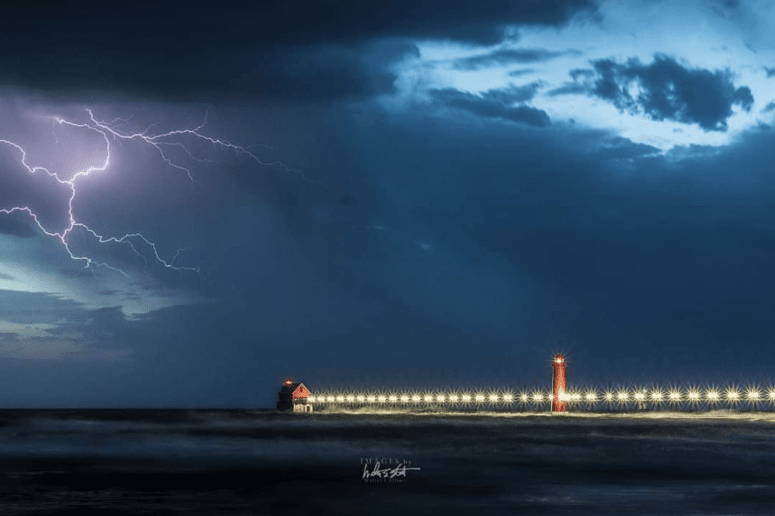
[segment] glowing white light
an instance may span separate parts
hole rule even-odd
[[[366,400],[366,396],[365,396],[361,394],[359,396],[358,394],[356,398],[358,402],[364,402]]]
[[[624,401],[628,400],[629,396],[627,392],[622,392],[618,393],[617,397],[619,401]]]
[[[597,394],[593,392],[588,392],[585,397],[587,401],[596,401],[597,399]]]
[[[369,403],[373,403],[376,401],[376,397],[373,395],[368,395],[366,398],[367,402]]]
[[[645,399],[645,394],[641,392],[638,392],[634,394],[634,396],[635,400],[640,401],[646,400]]]
[[[327,401],[330,402],[334,402],[335,399],[333,395],[329,395],[327,398]]]
[[[488,396],[490,402],[493,403],[497,402],[499,398],[498,394],[493,393]]]
[[[727,392],[727,399],[730,400],[738,400],[739,398],[739,394],[737,391],[733,391],[731,390]]]
[[[445,400],[445,396],[442,394],[440,394],[436,396],[437,403],[438,402],[444,402]]]
[[[462,401],[465,402],[470,402],[471,400],[471,395],[467,394],[465,394],[461,396]]]
[[[580,393],[574,393],[572,396],[572,400],[575,401],[580,401],[582,397]]]
[[[606,401],[609,401],[613,400],[613,394],[609,392],[607,393],[605,393],[605,397]]]
[[[458,397],[456,394],[452,394],[450,395],[449,396],[449,401],[454,403],[458,401]]]
[[[432,394],[428,394],[426,393],[423,398],[423,400],[427,403],[432,403],[433,401],[433,396]]]
[[[692,390],[688,392],[688,396],[689,400],[694,401],[696,401],[700,399],[700,393],[696,391]]]
[[[315,396],[313,395],[309,395],[308,398],[308,402],[312,402],[316,401]]]
[[[543,401],[543,395],[539,393],[535,393],[533,397],[534,401]]]
[[[750,400],[759,400],[760,398],[760,394],[758,391],[754,390],[749,390],[747,393],[747,398]]]
[[[400,399],[402,403],[405,403],[409,402],[409,398],[410,399],[408,395],[401,395]]]
[[[421,397],[419,394],[416,394],[412,395],[412,401],[415,402],[419,402],[421,401]]]
[[[652,400],[657,401],[661,401],[663,398],[663,394],[660,392],[658,391],[654,391],[651,396]]]
[[[477,394],[475,397],[476,401],[478,402],[482,402],[485,400],[485,396],[482,394]]]
[[[389,401],[392,403],[394,403],[398,401],[398,397],[395,395],[390,395],[389,397]]]
[[[377,401],[380,403],[384,403],[386,400],[386,396],[384,395],[380,395],[377,397]]]
[[[520,395],[520,397],[521,401],[526,402],[529,400],[529,396],[526,394],[524,393]]]
[[[503,401],[506,403],[511,403],[513,400],[513,395],[508,393],[503,395]]]
[[[355,401],[355,396],[353,395],[347,395],[346,397],[346,401],[351,403]]]
[[[669,395],[669,399],[672,401],[677,401],[681,399],[681,393],[678,391],[670,391]]]
[[[717,401],[719,398],[719,393],[716,391],[711,391],[713,390],[706,392],[706,398],[709,400],[713,401]]]

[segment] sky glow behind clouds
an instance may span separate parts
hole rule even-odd
[[[272,406],[278,383],[289,373],[311,386],[541,385],[549,380],[549,357],[562,350],[569,359],[569,382],[683,381],[688,367],[695,382],[764,378],[772,356],[773,218],[771,159],[774,50],[763,24],[771,11],[769,2],[554,2],[424,3],[421,10],[396,0],[325,9],[311,4],[292,16],[278,3],[193,11],[168,24],[169,14],[142,3],[132,12],[89,4],[16,13],[39,31],[3,33],[26,51],[0,57],[5,76],[0,97],[0,138],[22,146],[29,167],[44,167],[60,179],[24,168],[18,148],[0,143],[0,210],[29,205],[49,233],[68,229],[69,184],[78,171],[103,166],[110,145],[110,166],[75,180],[74,217],[107,240],[141,232],[127,243],[103,242],[77,225],[67,239],[73,253],[113,266],[84,268],[85,261],[71,259],[58,236],[46,236],[25,211],[0,215],[0,358],[11,372],[0,380],[0,405]],[[52,59],[54,45],[67,58]]]

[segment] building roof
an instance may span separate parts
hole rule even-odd
[[[307,397],[311,394],[309,390],[303,383],[299,382],[290,384],[284,383],[283,386],[278,394],[291,394],[295,398],[303,397]]]

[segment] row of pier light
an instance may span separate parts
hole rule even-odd
[[[310,393],[307,401],[320,404],[331,403],[343,404],[408,405],[437,404],[500,404],[504,405],[545,403],[553,400],[552,391],[536,391],[524,392],[494,391],[466,392],[454,392],[365,393],[351,392],[324,392]],[[593,404],[602,403],[701,403],[775,402],[775,389],[764,390],[757,388],[740,389],[732,387],[725,389],[637,389],[606,391],[597,391],[593,390],[562,393],[558,395],[558,400],[567,403]]]
[[[296,412],[312,412],[313,403],[320,405],[415,407],[451,406],[460,407],[509,407],[520,406],[538,409],[541,404],[550,403],[552,412],[564,412],[567,406],[586,407],[623,407],[636,405],[640,409],[650,407],[665,407],[678,408],[679,404],[693,406],[717,406],[722,403],[731,406],[746,404],[751,407],[759,407],[768,402],[775,406],[775,385],[766,389],[753,385],[743,388],[731,384],[722,389],[714,386],[703,388],[696,387],[680,388],[642,387],[610,390],[580,389],[568,389],[566,378],[566,359],[560,352],[552,359],[552,389],[524,391],[504,390],[462,390],[383,392],[323,391],[312,392],[302,383],[294,383],[291,378],[286,379],[278,396],[277,410],[292,410]]]

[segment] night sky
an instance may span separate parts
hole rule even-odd
[[[0,24],[0,302],[0,407],[272,407],[285,375],[315,387],[549,386],[553,353],[566,353],[569,386],[775,381],[775,267],[775,182],[772,178],[775,106],[775,7],[771,1],[513,0],[415,2],[371,0],[361,2],[137,3],[32,2],[4,11]]]

